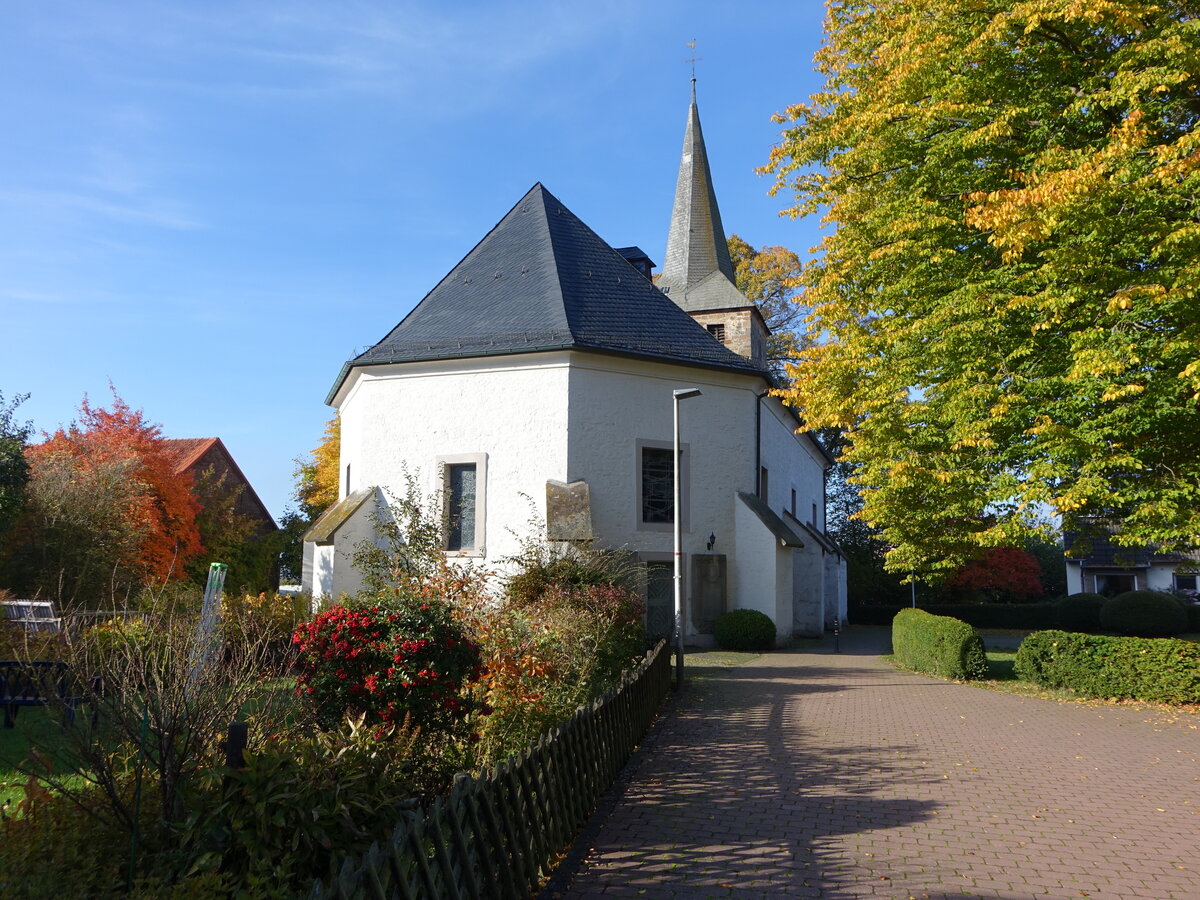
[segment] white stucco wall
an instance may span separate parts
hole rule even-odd
[[[1067,561],[1065,564],[1066,568],[1066,593],[1069,595],[1084,592],[1082,581],[1082,576],[1081,567],[1078,562]]]
[[[748,506],[734,498],[735,517],[739,543],[736,561],[730,565],[730,609],[755,609],[776,620],[780,587],[778,580],[777,552],[778,540]],[[789,620],[786,631],[781,630],[777,621],[777,639],[784,640],[790,636],[791,624]]]
[[[824,592],[825,628],[833,628],[835,619],[843,625],[847,624],[848,602],[846,575],[846,564],[843,557],[826,553],[824,560]]]
[[[824,468],[827,463],[808,437],[796,432],[796,421],[777,398],[765,398],[762,402],[762,418],[761,465],[768,470],[768,496],[764,498],[771,509],[777,513],[789,512],[801,521],[811,525],[821,532],[825,530]],[[791,491],[796,490],[796,508],[791,508]],[[816,510],[815,519],[812,511],[815,504]]]
[[[377,543],[377,537],[374,516],[378,504],[382,502],[382,495],[377,491],[374,496],[362,504],[335,532],[332,546],[327,545],[321,550],[332,551],[333,571],[329,595],[338,600],[344,595],[352,596],[364,588],[362,577],[352,564],[354,555],[362,543]]]
[[[825,593],[825,566],[822,552],[812,539],[806,536],[806,546],[793,551],[792,557],[794,586],[793,593],[795,634],[806,637],[819,637],[824,633],[826,612]]]
[[[485,453],[488,478],[480,487],[486,510],[481,564],[494,571],[530,534],[529,521],[544,522],[546,480],[588,482],[593,530],[604,545],[650,554],[671,552],[671,528],[646,528],[639,522],[640,441],[671,444],[673,389],[697,387],[703,395],[680,403],[687,486],[684,573],[689,571],[690,554],[705,551],[710,534],[716,534],[715,552],[727,554],[729,606],[759,609],[776,621],[782,640],[792,635],[793,568],[791,551],[780,551],[777,539],[735,495],[756,492],[755,437],[757,397],[766,387],[756,376],[566,350],[538,354],[367,367],[353,371],[335,398],[341,417],[341,496],[371,484],[403,495],[407,470],[427,494],[443,490],[440,458]],[[794,421],[768,400],[761,403],[762,461],[770,469],[771,507],[787,510],[793,486],[797,491],[797,516],[811,517],[811,503],[818,502],[818,522],[824,522],[822,461],[804,438],[793,434]],[[330,594],[357,588],[357,577],[349,573],[350,556],[367,523],[355,521],[338,530],[335,559],[320,547],[305,557],[324,570],[331,561],[338,575],[327,583]],[[819,566],[814,590],[821,591]]]
[[[762,382],[752,377],[681,366],[674,366],[587,354],[575,354],[570,377],[568,480],[585,479],[590,485],[594,529],[611,545],[642,551],[671,551],[673,537],[669,527],[654,529],[641,526],[638,499],[640,472],[638,441],[672,442],[673,389],[697,387],[703,395],[680,402],[680,440],[685,449],[688,476],[687,519],[682,539],[684,553],[704,552],[710,534],[717,535],[716,552],[730,552],[733,538],[733,500],[735,491],[753,491],[753,460],[754,390]]]
[[[413,475],[425,493],[440,493],[443,489],[440,457],[487,453],[487,482],[477,488],[484,492],[486,512],[480,562],[492,567],[501,559],[516,553],[530,517],[544,518],[545,482],[549,479],[566,480],[568,359],[564,352],[365,368],[352,376],[337,399],[342,420],[341,470],[343,494],[366,485],[378,485],[401,497],[405,491],[405,471]],[[350,485],[345,484],[346,465],[350,465]]]

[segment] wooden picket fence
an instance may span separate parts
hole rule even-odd
[[[457,774],[452,791],[425,810],[415,807],[404,810],[390,838],[358,857],[346,859],[333,883],[314,882],[309,900],[349,900],[353,898],[404,898],[408,900],[480,900],[484,898],[521,899],[531,897],[559,854],[570,845],[653,721],[671,684],[671,655],[666,641],[661,641],[636,668],[625,673],[620,683],[518,756],[478,774]]]

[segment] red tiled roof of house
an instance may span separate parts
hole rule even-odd
[[[187,470],[199,460],[218,440],[215,436],[208,438],[164,439],[163,444],[166,451],[171,456],[175,466],[175,472],[180,473]]]

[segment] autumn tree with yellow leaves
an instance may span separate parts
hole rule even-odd
[[[736,285],[739,291],[757,306],[769,331],[767,354],[772,371],[782,382],[785,364],[798,360],[802,343],[803,320],[807,311],[797,300],[804,266],[796,253],[782,246],[765,246],[757,250],[736,233],[729,236],[727,244],[734,268]]]
[[[808,425],[841,427],[865,498],[863,519],[883,530],[890,569],[936,578],[986,547],[1016,543],[1052,511],[1071,529],[1093,514],[1122,522],[1121,543],[1185,547],[1200,540],[1200,135],[1200,8],[1188,3],[1097,0],[829,0],[825,42],[815,61],[825,80],[822,91],[778,117],[786,127],[764,170],[776,176],[775,190],[795,197],[789,215],[821,214],[832,227],[802,276],[813,346],[794,367],[787,400],[801,408]]]

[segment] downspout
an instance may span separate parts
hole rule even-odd
[[[755,451],[755,465],[753,478],[754,484],[754,496],[761,499],[761,403],[762,399],[769,395],[769,390],[756,395],[756,404]]]

